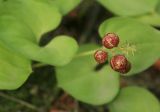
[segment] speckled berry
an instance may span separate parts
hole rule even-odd
[[[131,64],[132,63],[128,62],[126,67],[127,68],[117,71],[123,74],[125,74],[129,72],[131,68]]]
[[[129,72],[131,68],[131,64],[130,63],[124,55],[117,55],[113,57],[112,57],[110,61],[110,66],[111,64],[112,69],[123,74],[128,73]]]
[[[105,63],[108,57],[108,56],[107,52],[106,52],[102,50],[97,50],[94,55],[94,57],[98,64],[99,63],[100,64]]]
[[[112,33],[107,33],[102,40],[102,43],[105,48],[111,49],[118,46],[119,42],[119,38],[116,34]]]

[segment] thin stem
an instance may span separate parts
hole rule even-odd
[[[119,50],[128,56],[130,52],[131,52],[134,57],[134,53],[136,52],[136,46],[134,45],[132,45],[126,42],[125,44],[114,49],[111,49],[110,52],[112,56],[115,55],[115,51],[118,50]],[[92,50],[80,53],[80,54],[75,55],[74,59],[75,58],[82,57],[84,56],[93,55],[94,54],[96,50],[97,50],[99,49],[96,49]],[[46,66],[46,64],[40,63],[33,65],[33,68],[37,68],[41,67]],[[107,48],[102,47],[100,48],[98,48],[104,50]]]
[[[11,96],[5,94],[1,92],[0,91],[0,96],[4,98],[12,101],[20,104],[26,107],[36,111],[39,112],[39,109],[35,106],[29,103],[24,101]]]
[[[75,57],[74,58],[86,56],[91,55],[93,55],[96,51],[102,49],[100,50],[105,50],[107,48],[102,47],[100,48],[99,48],[92,50],[80,53],[80,54],[75,55]]]
[[[90,51],[84,52],[76,55],[75,58],[80,57],[81,57],[94,54],[94,52],[97,50],[92,50]]]
[[[97,49],[88,51],[75,55],[74,59],[75,58],[82,57],[84,56],[93,55]],[[43,63],[38,63],[36,64],[35,64],[31,67],[36,68],[42,67],[48,65]],[[104,48],[99,48],[102,49]]]

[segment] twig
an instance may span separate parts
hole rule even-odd
[[[31,104],[20,99],[18,99],[14,97],[8,95],[1,92],[0,93],[0,97],[2,97],[8,100],[10,100],[14,102],[18,103],[28,108],[38,112],[40,111],[37,107]]]

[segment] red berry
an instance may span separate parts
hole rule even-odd
[[[119,38],[116,34],[112,33],[109,33],[105,35],[102,41],[103,46],[109,49],[113,48],[118,46],[119,42]]]
[[[117,55],[113,57],[112,58],[110,62],[110,66],[111,64],[112,69],[116,71],[124,74],[130,71],[131,68],[131,64],[130,63],[124,55]]]
[[[131,67],[131,63],[129,62],[128,61],[126,68],[118,71],[119,72],[123,74],[128,73],[130,71]]]
[[[102,50],[97,50],[94,55],[95,60],[100,64],[102,63],[106,63],[104,62],[106,61],[108,56],[107,52],[106,52]]]

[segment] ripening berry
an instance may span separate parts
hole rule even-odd
[[[129,72],[131,68],[131,64],[132,63],[128,62],[126,67],[127,68],[117,71],[123,74],[125,74]]]
[[[95,60],[100,64],[105,63],[108,57],[108,56],[107,52],[106,52],[102,50],[97,50],[94,55]]]
[[[106,34],[102,40],[102,43],[105,48],[111,49],[118,46],[119,42],[119,38],[116,34],[112,33],[107,33],[109,34]]]
[[[131,64],[130,63],[124,55],[117,55],[113,57],[112,58],[110,62],[110,66],[111,64],[112,69],[116,71],[124,74],[130,71],[131,68]]]

